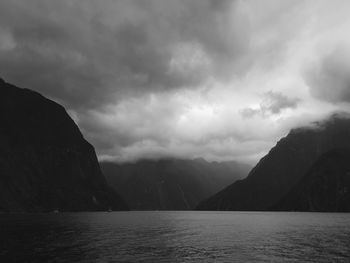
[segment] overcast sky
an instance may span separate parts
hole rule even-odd
[[[176,157],[187,158],[203,157],[209,160],[228,160],[233,159],[254,163],[292,128],[319,119],[336,110],[349,110],[350,90],[350,1],[346,0],[236,0],[29,0],[0,0],[0,76],[8,82],[35,90],[65,106],[86,137],[95,147],[100,159],[110,159],[118,161],[136,160],[142,158]]]

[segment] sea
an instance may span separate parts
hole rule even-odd
[[[0,262],[188,262],[350,262],[350,214],[342,213],[260,212],[214,212],[192,211],[131,211],[125,212],[40,213],[27,214],[7,213],[0,214]]]

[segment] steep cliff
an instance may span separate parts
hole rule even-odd
[[[22,89],[6,83],[0,79],[0,210],[7,211],[49,211],[58,209],[64,211],[101,210],[113,209],[115,210],[128,209],[121,198],[110,188],[101,172],[94,149],[83,137],[74,121],[70,118],[63,107],[37,93],[27,89]]]
[[[197,208],[201,210],[264,210],[268,209],[277,202],[295,186],[306,172],[317,159],[322,154],[332,149],[342,147],[350,147],[350,119],[342,114],[335,114],[326,121],[314,124],[313,127],[294,129],[284,138],[279,141],[276,146],[272,148],[268,154],[260,160],[256,166],[244,180],[237,181],[218,193],[208,199],[203,201]]]

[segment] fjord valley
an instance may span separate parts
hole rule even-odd
[[[174,263],[181,262],[303,262],[307,263],[350,262],[350,0],[344,0],[106,0],[0,0],[0,263],[15,262],[146,262]]]
[[[2,211],[59,211],[124,210],[130,208],[134,210],[190,210],[195,208],[200,210],[263,211],[269,210],[290,211],[349,211],[349,168],[346,164],[350,147],[350,122],[349,115],[344,113],[335,113],[325,120],[312,123],[308,126],[294,129],[264,156],[253,169],[248,165],[236,161],[216,162],[209,162],[203,159],[178,159],[174,158],[121,163],[105,162],[98,163],[93,146],[84,139],[78,127],[68,115],[62,106],[31,90],[18,88],[1,80],[1,146],[1,203],[0,207]]]

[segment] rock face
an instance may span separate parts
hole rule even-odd
[[[350,149],[334,149],[322,155],[318,159],[307,173],[277,205],[273,207],[273,210],[288,211],[306,211],[329,212],[350,212]]]
[[[264,157],[260,161],[244,180],[238,181],[203,202],[196,208],[202,210],[267,210],[275,204],[295,186],[315,161],[324,153],[332,149],[341,147],[350,148],[350,121],[347,116],[336,114],[326,121],[321,123],[315,123],[314,128],[301,128],[293,130],[284,138],[280,140],[274,148]]]
[[[33,91],[18,88],[1,80],[0,85],[0,210],[7,211],[51,211],[57,209],[61,211],[104,210],[111,209],[115,210],[128,209],[123,201],[108,185],[101,172],[94,149],[83,137],[75,123],[68,115],[63,107]]]
[[[121,195],[127,202],[131,209],[146,210],[185,210],[192,209],[202,200],[208,197],[226,186],[235,180],[245,177],[248,173],[251,167],[247,165],[234,162],[208,162],[203,159],[188,160],[172,159],[164,159],[162,160],[143,160],[136,163],[114,164],[116,163],[101,163],[101,167],[108,181]]]

